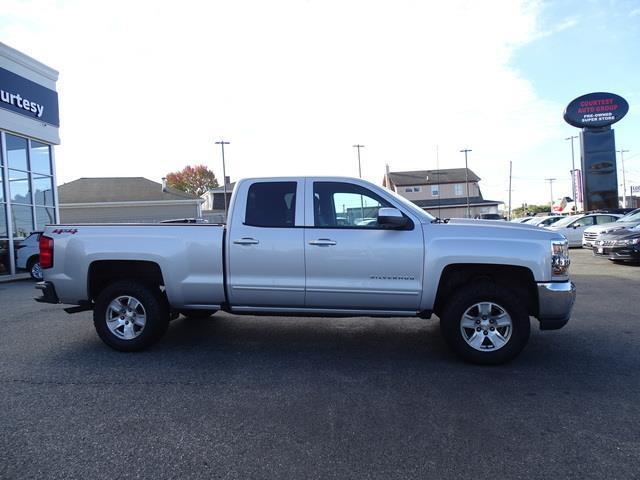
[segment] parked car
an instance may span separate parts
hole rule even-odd
[[[39,261],[39,241],[42,231],[34,231],[19,244],[15,247],[16,253],[16,268],[19,269],[27,270],[32,278],[36,280],[43,280],[42,272]]]
[[[393,192],[360,179],[336,177],[289,177],[241,179],[233,190],[227,225],[197,224],[49,225],[40,239],[40,257],[45,279],[37,285],[44,293],[37,301],[78,305],[67,309],[69,313],[91,309],[98,336],[110,347],[124,351],[137,351],[156,343],[166,331],[171,315],[208,316],[218,310],[241,314],[406,317],[438,315],[444,340],[465,360],[481,364],[499,364],[515,357],[526,345],[530,332],[530,316],[537,317],[541,330],[561,329],[569,320],[576,290],[569,278],[568,241],[559,234],[532,226],[486,220],[458,219],[443,222]],[[343,212],[358,211],[364,204],[376,218],[375,225],[361,225]]]
[[[622,216],[617,214],[581,214],[566,217],[545,228],[555,232],[560,233],[566,237],[569,243],[569,247],[581,247],[583,234],[587,227],[599,224],[603,224],[613,222]]]
[[[530,216],[528,217],[522,217],[510,220],[511,222],[516,223],[527,223],[533,220],[536,217]]]
[[[594,242],[603,234],[612,232],[617,230],[628,229],[632,228],[640,224],[640,208],[633,210],[615,221],[610,223],[600,224],[589,227],[584,231],[582,241],[582,247],[591,249],[594,245]]]
[[[560,215],[550,215],[546,216],[534,217],[531,221],[526,223],[531,225],[535,225],[541,227],[545,227],[551,225],[564,218],[566,218]]]
[[[640,225],[629,229],[621,229],[602,235],[594,242],[593,251],[594,255],[606,257],[610,260],[616,262],[640,262]]]
[[[480,219],[491,220],[505,220],[505,217],[497,213],[483,213],[485,214],[480,214],[478,218]]]

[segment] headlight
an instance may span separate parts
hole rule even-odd
[[[567,275],[570,264],[570,260],[568,250],[568,244],[567,240],[554,240],[552,243],[552,259],[551,257],[552,273],[555,276],[560,276]]]

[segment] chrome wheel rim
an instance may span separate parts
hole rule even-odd
[[[488,302],[480,302],[473,305],[466,310],[462,316],[460,324],[460,330],[463,338],[467,344],[476,350],[484,352],[496,351],[504,347],[509,341],[511,337],[513,329],[512,319],[505,309],[496,303]]]
[[[146,312],[141,302],[132,296],[123,295],[118,297],[111,301],[107,308],[106,315],[106,323],[109,331],[117,337],[124,340],[131,340],[137,338],[142,332],[145,326],[146,320]]]
[[[31,274],[33,278],[40,280],[43,278],[42,270],[38,261],[32,265],[31,270]]]

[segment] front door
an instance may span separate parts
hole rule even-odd
[[[304,263],[303,222],[304,213],[303,202],[304,180],[290,181],[258,181],[250,183],[242,183],[236,194],[235,208],[246,204],[246,211],[234,212],[228,233],[229,263],[227,270],[229,274],[228,294],[231,305],[242,307],[304,307],[305,267]]]
[[[309,206],[313,205],[313,223],[304,229],[306,276],[306,306],[312,308],[375,310],[418,310],[421,298],[424,260],[424,244],[421,226],[416,224],[404,230],[393,230],[380,227],[376,222],[379,207],[393,207],[388,201],[364,187],[345,182],[315,181],[308,179],[306,187],[307,195],[307,217],[311,216]]]

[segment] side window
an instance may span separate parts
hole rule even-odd
[[[600,215],[596,217],[596,223],[598,224],[602,224],[614,222],[617,220],[617,217],[613,217],[608,215]]]
[[[594,217],[584,217],[575,221],[572,226],[579,227],[589,226],[594,224]]]
[[[293,227],[295,224],[295,211],[297,182],[260,182],[251,185],[248,192],[247,204],[245,216],[245,225],[261,227]]]
[[[377,217],[380,207],[387,207],[391,206],[388,202],[370,191],[360,186],[337,182],[314,182],[314,226],[319,227],[352,228],[378,228]]]

